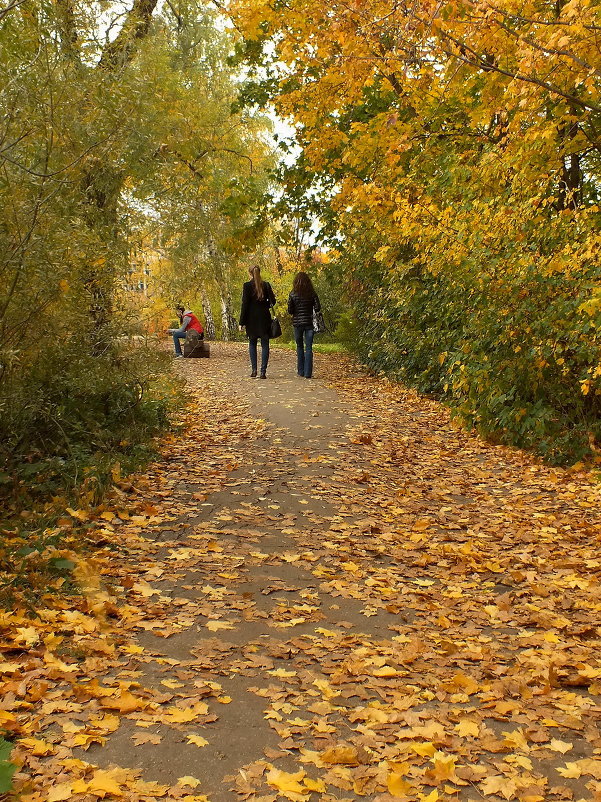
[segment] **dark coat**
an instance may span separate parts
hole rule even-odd
[[[259,301],[256,297],[254,287],[254,283],[252,280],[244,283],[243,288],[241,310],[239,322],[240,326],[245,326],[247,336],[253,338],[260,338],[269,337],[271,332],[271,321],[270,306],[275,305],[276,299],[271,286],[268,282],[264,281],[264,299]]]
[[[293,317],[293,326],[308,329],[314,328],[313,319],[313,311],[320,311],[321,307],[317,293],[308,298],[300,296],[294,292],[291,292],[288,300],[288,311]]]

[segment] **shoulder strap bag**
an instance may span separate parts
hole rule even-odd
[[[271,316],[271,310],[270,312],[271,320],[270,329],[270,333],[269,338],[272,339],[278,338],[282,333],[281,325],[277,316]],[[270,304],[270,310],[274,307]]]

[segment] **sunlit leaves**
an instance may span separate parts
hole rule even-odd
[[[260,15],[271,42],[263,57],[274,71],[280,64],[281,82],[271,95],[279,111],[296,122],[302,169],[289,171],[286,192],[294,205],[299,186],[309,187],[320,197],[324,227],[341,254],[336,271],[355,313],[345,336],[372,368],[387,371],[425,391],[448,399],[459,419],[504,442],[535,449],[555,463],[595,457],[599,438],[598,311],[590,294],[598,280],[599,219],[598,208],[600,83],[593,74],[599,51],[590,34],[598,23],[598,9],[585,1],[517,10],[514,3],[418,4],[405,9],[384,0],[353,6],[297,0],[285,7],[242,0],[231,5],[235,20],[250,40],[256,39]],[[577,308],[594,312],[594,322],[577,313]]]

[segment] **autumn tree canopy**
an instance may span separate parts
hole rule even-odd
[[[270,159],[263,119],[245,110],[233,111],[239,78],[228,61],[234,46],[219,14],[195,2],[161,3],[154,0],[90,3],[73,0],[27,0],[8,4],[0,14],[0,89],[3,113],[0,125],[0,437],[3,458],[22,463],[23,457],[43,473],[50,455],[49,473],[64,471],[64,462],[78,464],[81,450],[91,452],[96,471],[114,447],[134,449],[136,425],[155,427],[162,416],[162,405],[147,394],[163,372],[155,347],[147,352],[120,344],[127,333],[144,333],[123,292],[134,251],[153,243],[188,277],[187,285],[167,288],[166,304],[199,287],[202,276],[215,283],[214,253],[229,250],[230,264],[255,245],[264,224],[263,201]],[[82,477],[74,467],[69,478],[76,483]]]
[[[321,193],[323,231],[340,253],[339,266],[355,303],[356,341],[365,358],[426,390],[445,395],[463,418],[510,442],[537,447],[556,460],[588,453],[590,438],[597,438],[601,372],[598,349],[599,173],[600,121],[599,6],[586,0],[563,2],[398,2],[363,0],[348,2],[237,0],[231,9],[235,23],[244,35],[246,59],[259,66],[244,92],[249,102],[273,102],[280,113],[294,122],[306,183]],[[576,439],[566,431],[581,426]]]

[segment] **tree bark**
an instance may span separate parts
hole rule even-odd
[[[108,264],[100,258],[96,264],[90,265],[88,285],[91,296],[90,312],[95,332],[93,348],[101,351],[107,344],[107,325],[111,320],[115,281],[117,274],[115,262],[119,257],[117,245],[119,237],[118,206],[126,175],[113,164],[97,159],[90,159],[84,173],[82,184],[84,200],[84,217],[100,242],[107,245],[106,252],[110,260]],[[106,44],[97,67],[106,73],[111,73],[123,68],[134,59],[138,43],[149,33],[152,16],[159,0],[135,0],[119,33],[114,40]],[[63,28],[61,41],[64,49],[75,48],[78,42],[74,13],[71,0],[58,0]]]
[[[205,338],[209,340],[214,340],[216,337],[216,330],[210,301],[204,283],[201,287],[202,303],[203,312],[205,323]]]
[[[221,310],[222,330],[222,340],[226,341],[230,341],[230,316],[227,303],[227,300],[223,292],[220,295]]]
[[[68,60],[80,62],[78,43],[79,45],[79,35],[77,29],[75,13],[72,0],[56,0],[57,13],[60,43],[62,53]]]
[[[106,44],[98,64],[99,68],[109,72],[115,71],[127,65],[134,58],[138,40],[145,38],[149,31],[153,13],[159,0],[135,0],[117,37],[112,41]]]

